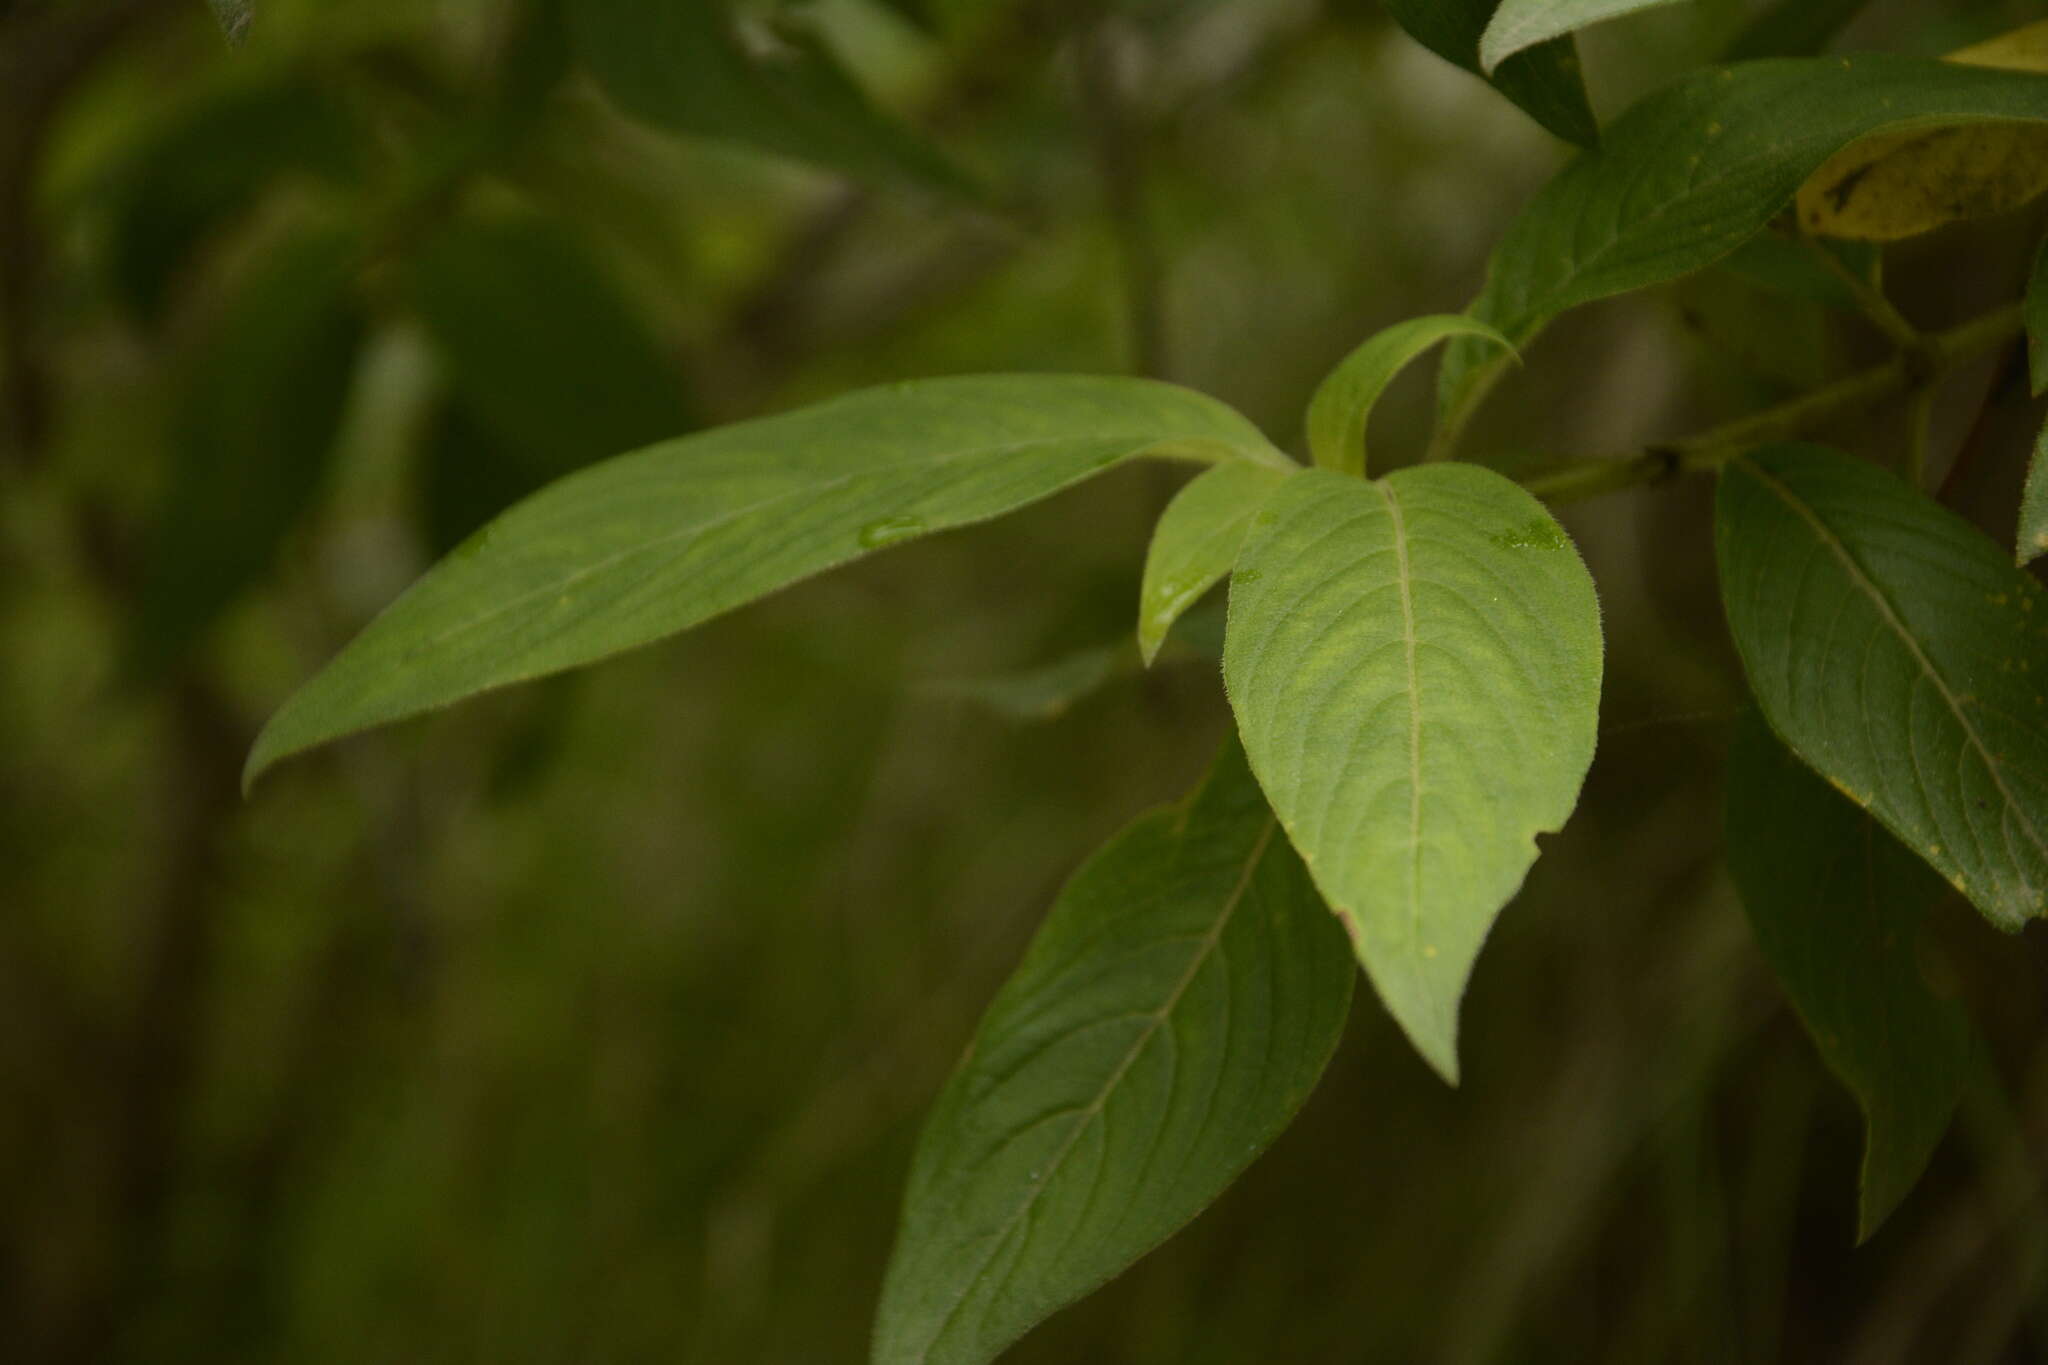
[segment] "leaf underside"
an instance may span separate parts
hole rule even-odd
[[[1565,533],[1534,498],[1501,475],[1474,466],[1441,464],[1401,470],[1374,484],[1320,470],[1294,475],[1262,507],[1231,582],[1224,676],[1253,769],[1325,898],[1347,923],[1358,955],[1391,1013],[1432,1066],[1454,1081],[1458,1003],[1483,938],[1537,855],[1535,835],[1560,828],[1574,806],[1596,742],[1602,654],[1598,608],[1591,580]]]
[[[1575,45],[1568,36],[1535,46],[1508,59],[1489,75],[1480,69],[1479,41],[1498,5],[1498,0],[1386,0],[1388,11],[1409,34],[1440,57],[1484,79],[1558,138],[1585,147],[1599,141],[1599,128],[1587,98]]]
[[[1338,927],[1324,910],[1233,743],[1191,799],[1140,819],[1096,854],[1065,888],[929,1117],[912,1168],[899,1238],[884,1285],[872,1356],[877,1365],[982,1365],[1049,1314],[1089,1292],[1177,1230],[1219,1194],[1289,1122],[1318,1080],[1342,1032],[1355,974]]]
[[[1723,473],[1715,515],[1723,604],[1753,692],[1773,729],[1802,759],[1875,817],[2001,928],[2014,931],[2048,907],[2048,593],[1969,523],[1882,470],[1825,447],[1780,444],[1734,460]]]
[[[1678,0],[1502,0],[1483,34],[1480,46],[1481,67],[1490,72],[1516,54],[1538,44],[1564,37],[1590,25],[1674,3]]]
[[[1760,717],[1750,712],[1738,726],[1730,749],[1727,797],[1728,862],[1759,945],[1828,1066],[1854,1094],[1865,1115],[1867,1134],[1860,1183],[1859,1240],[1870,1236],[1913,1187],[1943,1135],[1961,1092],[1972,1045],[1968,1020],[1958,1004],[1933,995],[1919,967],[1917,940],[1924,916],[1948,891],[1938,876],[1872,819],[1813,774],[1774,738]]]

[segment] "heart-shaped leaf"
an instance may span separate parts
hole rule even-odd
[[[1321,470],[1287,479],[1258,512],[1231,582],[1224,676],[1253,769],[1326,900],[1344,921],[1382,999],[1430,1064],[1455,1081],[1458,1004],[1483,938],[1537,855],[1536,834],[1560,828],[1574,806],[1595,745],[1603,658],[1594,585],[1565,533],[1536,499],[1498,473],[1465,464],[1402,469],[1373,484]]]

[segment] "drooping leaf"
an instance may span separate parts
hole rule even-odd
[[[770,152],[816,163],[863,179],[904,182],[944,194],[973,196],[977,189],[961,171],[907,128],[872,105],[819,36],[791,15],[772,25],[745,14],[730,0],[568,0],[571,31],[579,53],[611,98],[628,114],[676,132],[743,143]]]
[[[1176,1231],[1218,1195],[1289,1122],[1315,1085],[1341,1034],[1355,974],[1344,945],[1233,744],[1193,798],[1140,820],[1097,853],[1065,888],[1018,969],[990,1007],[965,1058],[930,1114],[913,1164],[899,1237],[883,1288],[872,1357],[876,1365],[983,1365],[1047,1315],[1088,1293]]]
[[[106,257],[116,290],[133,317],[150,324],[160,320],[174,284],[200,247],[256,204],[268,188],[299,179],[348,184],[359,170],[356,132],[341,107],[318,85],[299,78],[239,86],[169,115],[151,127],[119,161],[105,183]]]
[[[571,235],[538,219],[458,223],[434,235],[405,271],[406,291],[442,355],[454,392],[453,406],[435,424],[426,452],[427,513],[436,549],[445,551],[514,501],[593,460],[679,433],[694,425],[671,362],[599,264]]]
[[[2048,550],[2048,425],[2037,436],[2022,496],[2016,540],[2016,563],[2023,568]]]
[[[1440,57],[1486,80],[1555,136],[1584,147],[1599,141],[1599,128],[1588,101],[1575,48],[1569,36],[1538,45],[1503,62],[1490,76],[1480,69],[1479,41],[1500,0],[1386,0],[1387,9],[1409,34]]]
[[[1943,875],[1997,926],[2013,931],[2048,908],[2048,594],[1966,521],[1888,473],[1824,446],[1778,444],[1736,459],[1722,473],[1715,535],[1725,609],[1754,694],[1773,728],[1797,754]]]
[[[1344,920],[1383,1001],[1430,1064],[1455,1081],[1458,1002],[1484,936],[1537,855],[1535,835],[1560,828],[1572,809],[1595,748],[1602,659],[1599,613],[1592,582],[1564,531],[1532,496],[1499,474],[1475,466],[1442,464],[1402,469],[1373,484],[1325,471],[1303,471],[1275,490],[1258,514],[1231,581],[1224,677],[1253,769],[1326,900]]]
[[[1157,523],[1146,556],[1138,617],[1138,640],[1145,663],[1150,666],[1179,617],[1231,571],[1253,516],[1269,493],[1290,474],[1283,468],[1232,460],[1204,471],[1177,493]]]
[[[929,532],[980,521],[1038,500],[1121,461],[1146,453],[1205,461],[1234,456],[1284,461],[1248,422],[1226,406],[1191,391],[1152,381],[1080,376],[976,376],[894,385],[664,443],[587,468],[535,494],[477,533],[399,598],[269,721],[247,763],[249,780],[279,758],[351,732],[435,709],[484,690],[572,668],[674,633],[813,573]]]
[[[358,249],[351,235],[318,231],[286,242],[244,282],[193,359],[174,433],[175,470],[150,549],[129,660],[134,673],[149,678],[175,663],[225,607],[265,571],[284,537],[310,504],[324,475],[343,412],[363,329],[349,293]]]
[[[1360,344],[1323,380],[1313,396],[1307,418],[1309,446],[1316,465],[1344,473],[1363,474],[1370,468],[1366,443],[1370,414],[1389,383],[1403,368],[1434,346],[1453,337],[1471,337],[1512,350],[1506,339],[1488,325],[1460,315],[1435,315],[1416,318],[1388,327]]]
[[[238,46],[245,40],[254,17],[254,0],[208,0],[209,5],[228,43],[232,46]]]
[[[2048,77],[1885,54],[1762,61],[1696,73],[1638,103],[1606,129],[1601,149],[1583,154],[1540,191],[1508,231],[1493,255],[1486,287],[1468,311],[1523,348],[1556,314],[1587,302],[1668,281],[1712,263],[1742,245],[1788,203],[1807,176],[1839,148],[1870,133],[2000,120],[2048,123]],[[1501,363],[1477,342],[1457,341],[1447,351],[1439,389],[1440,441],[1451,441],[1498,373]]]
[[[1869,0],[1778,0],[1758,14],[1737,36],[1722,56],[1731,62],[1770,57],[1805,57],[1821,52],[1834,37],[1869,4]]]
[[[1575,33],[1579,29],[1627,14],[1676,3],[1676,0],[1501,0],[1480,41],[1481,66],[1490,73],[1514,55],[1535,45]]]
[[[1972,1042],[1967,1018],[1957,1003],[1934,996],[1920,970],[1916,944],[1923,917],[1947,892],[1941,880],[1870,817],[1827,786],[1783,747],[1754,712],[1738,725],[1730,748],[1726,815],[1729,864],[1759,945],[1826,1062],[1856,1097],[1866,1119],[1866,1144],[1860,1184],[1859,1240],[1870,1236],[1912,1188],[1946,1129],[1961,1092]]]
[[[1801,186],[1795,201],[1801,229],[1812,235],[1881,242],[1914,236],[1955,221],[1997,215],[2018,207],[2048,189],[2048,128],[2021,123],[1893,133],[1862,139],[1834,155]],[[1948,55],[1950,62],[2022,71],[2048,71],[2048,23],[2039,23]]]

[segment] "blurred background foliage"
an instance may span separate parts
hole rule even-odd
[[[1394,30],[1373,0],[834,0],[745,16],[774,59],[774,116],[719,104],[717,73],[664,87],[632,47],[574,60],[563,13],[545,0],[264,0],[232,49],[199,0],[0,0],[0,1301],[0,1353],[20,1362],[362,1360],[821,1362],[859,1360],[918,1118],[1066,873],[1133,813],[1184,792],[1226,729],[1211,621],[1192,620],[1148,675],[1129,635],[1145,531],[1180,475],[1135,467],[993,527],[906,547],[620,661],[332,748],[238,796],[236,772],[257,721],[428,562],[517,496],[582,463],[670,434],[910,375],[1007,369],[1152,372],[1220,394],[1291,446],[1314,379],[1372,329],[1469,298],[1493,238],[1566,152],[1507,103]],[[1984,1062],[1928,1180],[1870,1245],[1851,1250],[1860,1128],[1763,970],[1720,862],[1719,761],[1742,688],[1719,622],[1702,483],[1566,509],[1603,592],[1610,644],[1606,729],[1585,804],[1501,923],[1467,998],[1464,1088],[1443,1088],[1362,992],[1347,1043],[1300,1122],[1215,1209],[1137,1269],[1018,1348],[1018,1361],[2047,1361],[2047,960],[2038,934],[2001,939],[1958,903],[1936,916],[1926,958],[1976,1015]],[[1862,325],[1732,268],[1573,316],[1540,343],[1467,440],[1484,459],[1626,449],[1805,387],[1880,353]],[[1945,392],[1937,426],[1949,500],[2006,537],[2031,416],[2010,354]],[[1890,278],[1914,318],[1938,326],[2015,292],[2043,218],[2035,209],[1894,248]],[[1763,5],[1699,0],[1589,34],[1585,62],[1601,114],[1729,46]],[[2038,16],[2021,0],[1831,3],[1841,45],[1936,53]],[[1420,374],[1395,389],[1374,439],[1384,458],[1413,459],[1427,436],[1430,390]],[[1880,410],[1839,436],[1890,453],[1902,423]]]

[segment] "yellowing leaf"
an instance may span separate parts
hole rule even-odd
[[[2010,212],[2048,189],[2048,130],[2036,124],[1993,122],[1926,131],[1912,130],[1883,134],[1859,141],[1836,154],[1805,182],[1796,198],[1799,222],[1809,234],[1869,241],[1893,241],[1923,233],[1948,223]],[[1951,63],[2029,72],[2048,72],[2048,20],[1950,54]]]

